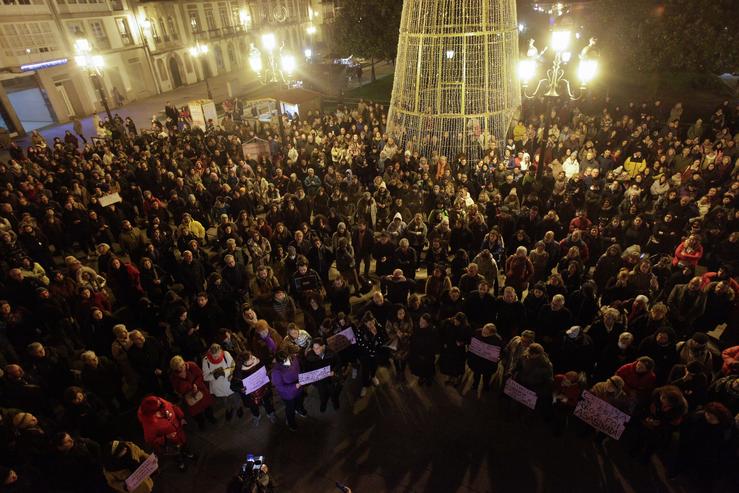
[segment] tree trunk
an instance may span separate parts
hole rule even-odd
[[[375,64],[375,58],[373,57],[371,57],[371,81],[374,82],[376,81]]]

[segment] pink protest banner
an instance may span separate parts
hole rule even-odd
[[[270,383],[269,377],[267,376],[266,367],[261,367],[255,372],[242,380],[245,390],[245,394],[249,394],[259,389],[265,385]]]
[[[620,439],[626,424],[630,421],[630,416],[607,402],[597,397],[589,392],[585,391],[582,395],[582,399],[577,404],[574,411],[574,415],[597,430],[616,440]]]
[[[154,471],[158,470],[158,459],[156,455],[152,453],[149,456],[125,481],[126,486],[128,491],[135,491],[143,481],[144,482]]]
[[[335,352],[339,352],[345,349],[354,344],[356,344],[356,340],[354,332],[352,328],[348,328],[330,337],[328,337],[326,341],[329,348],[330,349]]]
[[[504,387],[504,393],[513,399],[527,407],[533,410],[536,407],[537,397],[536,393],[518,383],[511,378],[508,378]]]
[[[331,376],[331,366],[327,366],[322,368],[308,372],[302,373],[299,374],[299,382],[301,386],[316,382]]]
[[[485,343],[474,337],[471,340],[469,347],[469,352],[492,362],[498,362],[500,355],[500,347]]]

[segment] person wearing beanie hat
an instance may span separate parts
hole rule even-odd
[[[137,412],[137,416],[143,430],[146,444],[159,454],[165,451],[174,449],[178,452],[176,458],[179,470],[183,472],[186,468],[185,458],[191,459],[195,456],[186,448],[187,438],[184,428],[185,415],[180,407],[164,399],[151,394],[143,399]]]
[[[713,356],[708,346],[709,338],[704,332],[695,332],[689,340],[679,342],[676,347],[679,361],[682,365],[687,365],[691,362],[696,361],[700,363],[710,372],[713,368]],[[680,373],[685,370],[681,369]]]

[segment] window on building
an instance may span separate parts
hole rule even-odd
[[[157,69],[160,75],[160,79],[163,81],[168,81],[168,74],[164,63],[162,59],[158,59],[156,63],[157,65]]]
[[[228,56],[231,69],[232,70],[239,66],[239,64],[238,59],[235,52],[234,45],[231,43],[229,43],[227,49]]]
[[[214,49],[216,63],[218,71],[221,72],[225,67],[223,54],[222,50],[220,46],[216,46],[215,51]]]
[[[30,55],[36,53],[47,53],[59,50],[59,44],[57,39],[51,29],[49,22],[33,22],[29,23],[8,23],[0,25],[0,48],[6,56],[21,56]]]
[[[170,16],[170,17],[167,18],[167,22],[169,34],[172,40],[176,41],[179,40],[179,36],[177,26],[174,18]]]
[[[80,37],[85,37],[85,32],[84,25],[79,21],[66,22],[68,31],[72,36],[73,38]]]
[[[128,20],[124,17],[119,17],[115,19],[119,35],[121,39],[123,45],[126,46],[133,44],[133,40],[131,34],[128,23]]]
[[[215,31],[217,28],[215,21],[214,15],[212,9],[207,9],[205,10],[206,22],[208,31]]]
[[[161,42],[161,38],[159,32],[159,28],[155,19],[148,19],[151,32],[152,39],[156,42]]]
[[[170,39],[168,34],[166,22],[164,18],[159,18],[158,21],[160,28],[162,38],[164,42],[168,42]]]
[[[197,33],[201,31],[201,24],[198,12],[195,10],[190,10],[189,15],[191,30],[192,33]]]
[[[92,40],[95,47],[99,49],[110,49],[110,42],[104,27],[102,20],[97,19],[88,21],[89,28],[93,39]]]
[[[219,14],[221,26],[224,30],[230,30],[231,26],[231,19],[229,15],[228,9],[224,6],[219,6]]]

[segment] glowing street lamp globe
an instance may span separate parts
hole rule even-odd
[[[570,42],[571,35],[571,31],[567,30],[556,30],[552,32],[551,43],[552,48],[555,52],[560,53],[566,51],[569,46]]]
[[[261,38],[263,47],[266,51],[271,52],[275,49],[277,45],[277,41],[274,33],[264,33]]]

